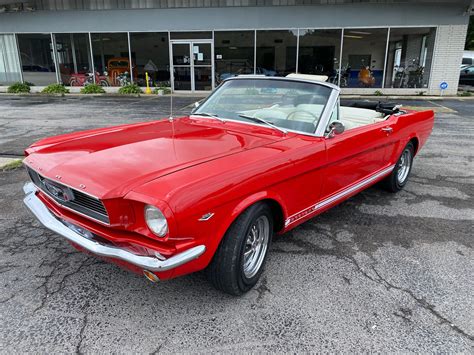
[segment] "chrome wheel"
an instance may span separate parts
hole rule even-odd
[[[405,149],[402,154],[399,162],[397,176],[397,180],[399,184],[403,184],[406,180],[410,171],[411,167],[411,162],[412,158],[410,149]]]
[[[244,250],[244,258],[243,269],[245,277],[251,278],[257,274],[264,261],[270,236],[270,223],[267,216],[263,215],[258,217],[251,226],[245,241]]]

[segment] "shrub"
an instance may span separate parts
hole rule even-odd
[[[163,90],[163,94],[166,95],[171,93],[171,89],[168,87],[164,87],[164,86],[162,87],[157,87],[153,90],[153,94],[158,94],[159,90]]]
[[[10,93],[29,93],[30,91],[30,86],[27,84],[18,82],[8,87],[7,92]]]
[[[66,88],[61,84],[50,84],[41,91],[42,93],[49,94],[64,94],[69,93],[69,90]]]
[[[461,91],[463,92],[458,92],[458,94],[456,95],[463,97],[468,97],[472,96],[472,93],[468,91]]]
[[[16,169],[21,167],[22,165],[22,159],[16,159],[18,160],[14,160],[9,163],[6,164],[1,167],[0,168],[1,171],[8,171]]]
[[[383,96],[383,94],[380,90],[376,90],[374,93],[375,96]]]
[[[138,94],[142,93],[142,91],[140,87],[136,84],[129,84],[120,88],[118,91],[119,94]]]
[[[105,93],[105,91],[100,85],[96,84],[88,84],[81,89],[80,93],[83,94],[100,94]]]
[[[424,96],[426,92],[424,91],[419,91],[418,93],[417,91],[417,96]]]

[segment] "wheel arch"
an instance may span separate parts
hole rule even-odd
[[[269,191],[261,191],[253,194],[240,201],[232,210],[231,217],[227,224],[226,230],[234,222],[237,217],[249,207],[259,202],[266,203],[269,207],[271,209],[274,220],[274,231],[278,232],[284,229],[284,221],[287,216],[287,212],[286,207],[280,195],[276,193]]]
[[[412,135],[414,136],[410,137],[409,142],[411,142],[413,144],[414,148],[414,155],[416,155],[418,151],[419,147],[419,140],[417,136],[416,135]]]

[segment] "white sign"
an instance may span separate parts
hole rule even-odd
[[[203,53],[198,53],[197,60],[199,61],[203,61],[204,60],[204,56]]]

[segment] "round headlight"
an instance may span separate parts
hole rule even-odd
[[[168,232],[168,226],[167,221],[165,217],[161,211],[157,208],[148,204],[145,208],[145,220],[148,226],[153,233],[160,237],[165,237]]]

